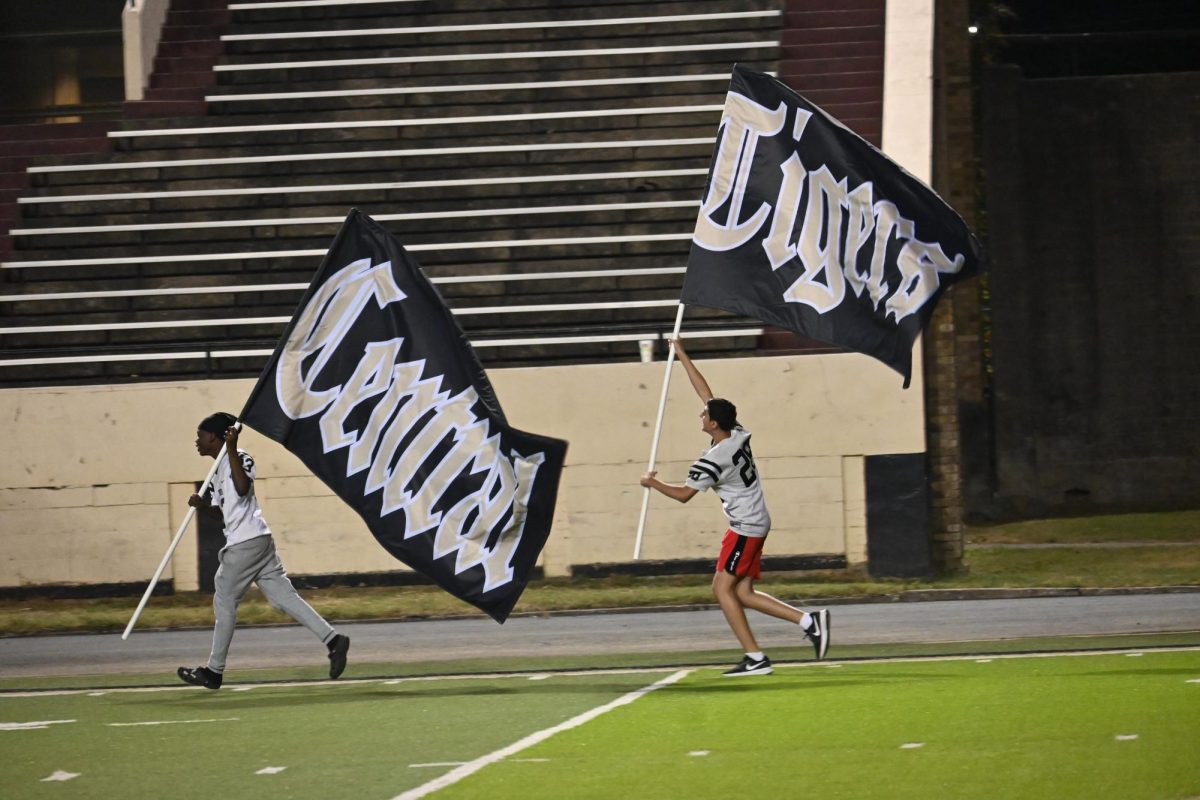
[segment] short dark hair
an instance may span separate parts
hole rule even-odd
[[[216,412],[203,419],[198,425],[198,430],[203,430],[219,438],[223,438],[227,429],[235,424],[237,420],[235,416],[227,412]]]
[[[727,432],[731,431],[738,426],[736,406],[731,402],[722,398],[712,398],[706,402],[706,408],[709,418],[718,424],[721,429]]]

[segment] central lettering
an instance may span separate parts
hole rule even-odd
[[[442,376],[425,377],[426,361],[400,362],[402,338],[368,342],[350,374],[341,383],[326,389],[315,388],[319,379],[330,380],[323,374],[353,323],[372,299],[382,308],[407,297],[394,282],[390,262],[374,266],[366,259],[354,262],[333,275],[316,291],[299,316],[277,364],[276,385],[281,408],[294,420],[320,415],[318,422],[324,453],[347,447],[347,477],[366,471],[364,493],[382,492],[381,516],[404,511],[404,539],[432,529],[434,559],[456,551],[455,573],[482,564],[485,592],[512,580],[511,558],[521,540],[532,485],[544,455],[503,454],[499,434],[491,435],[489,422],[473,410],[479,398],[473,386],[454,394],[442,389]],[[347,429],[352,414],[371,408],[361,429]]]

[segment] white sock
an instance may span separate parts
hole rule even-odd
[[[807,631],[814,625],[812,615],[807,612],[803,612],[803,615],[799,623],[802,629]]]
[[[745,655],[753,661],[761,661],[765,658],[765,654],[759,650],[754,652],[747,652]]]

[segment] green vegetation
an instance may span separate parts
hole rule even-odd
[[[0,795],[9,798],[71,797],[182,798],[241,797],[251,792],[296,798],[393,797],[443,778],[437,798],[733,797],[749,793],[770,797],[875,798],[981,797],[998,798],[1190,797],[1200,793],[1200,763],[1194,757],[1200,719],[1200,652],[1193,650],[1077,655],[783,664],[771,675],[730,681],[713,668],[658,667],[644,672],[521,673],[502,676],[400,678],[264,685],[235,683],[215,693],[185,685],[118,690],[89,686],[71,694],[2,694],[6,767],[0,775]],[[675,681],[637,697],[631,694],[669,678]],[[619,697],[629,701],[596,714]]]
[[[1119,542],[1200,542],[1200,510],[1186,511],[1099,516],[1063,519],[1025,521],[992,526],[979,526],[970,528],[965,536],[969,545],[1054,543],[1065,544]]]
[[[1171,585],[1200,585],[1200,511],[1029,522],[968,530],[964,574],[925,580],[879,580],[857,570],[771,574],[769,554],[760,588],[779,597],[800,600],[890,596],[909,591],[1025,588],[1141,587]],[[665,577],[618,577],[599,579],[554,579],[530,583],[517,608],[517,613],[544,613],[571,610],[712,604],[709,574]],[[478,612],[434,586],[396,588],[339,588],[305,591],[304,596],[328,618],[339,620],[400,619],[474,615]],[[45,632],[122,630],[136,607],[137,598],[125,597],[88,600],[0,600],[0,635],[25,635]],[[152,598],[139,622],[139,628],[207,627],[212,623],[211,596],[197,592]],[[241,606],[240,621],[246,625],[288,622],[254,591]],[[1055,543],[1065,543],[1060,547],[1015,548],[1002,545]],[[1137,546],[1117,546],[1130,541]]]
[[[1133,661],[1123,656],[851,665],[784,670],[757,685],[725,680],[714,669],[698,672],[676,687],[666,687],[630,705],[520,753],[527,760],[507,759],[437,794],[449,799],[518,795],[529,800],[561,797],[564,785],[572,798],[645,797],[737,797],[747,792],[764,797],[873,798],[987,797],[993,798],[1191,797],[1200,786],[1194,743],[1200,731],[1200,698],[1182,678],[1200,669],[1200,656],[1189,654],[1151,654]]]

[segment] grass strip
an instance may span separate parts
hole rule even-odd
[[[757,587],[776,596],[801,601],[812,599],[859,599],[890,596],[909,591],[996,588],[1054,588],[1178,586],[1200,586],[1200,546],[1087,549],[1076,547],[1030,550],[985,549],[969,552],[965,574],[932,579],[874,579],[861,570],[765,574]],[[713,603],[708,574],[661,577],[615,577],[600,579],[552,579],[530,583],[516,609],[520,614],[578,610],[709,605]],[[436,587],[341,587],[303,592],[306,598],[326,617],[337,621],[394,620],[480,615],[476,610]],[[136,605],[134,597],[86,599],[29,599],[0,601],[0,636],[69,632],[105,632],[122,630]],[[139,629],[205,627],[212,625],[211,595],[193,592],[153,598],[139,621]],[[239,624],[278,624],[291,622],[254,590],[239,608]]]

